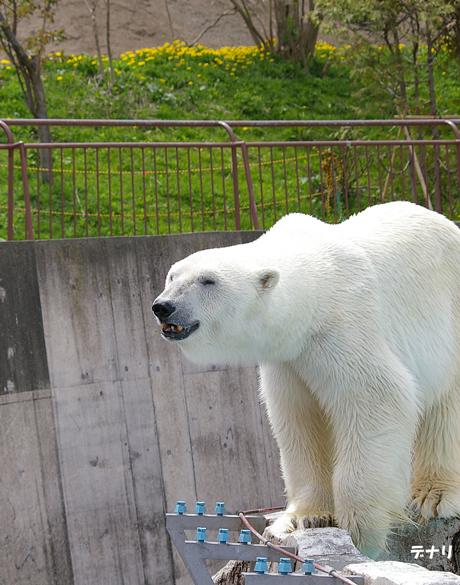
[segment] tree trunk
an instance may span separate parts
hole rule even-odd
[[[393,31],[394,47],[396,59],[396,64],[398,75],[398,80],[400,88],[401,100],[401,109],[404,110],[407,104],[407,95],[405,78],[404,73],[403,61],[401,53],[399,46],[399,35],[396,29]]]
[[[305,27],[305,41],[304,50],[307,60],[313,58],[317,41],[319,30],[319,26],[314,24],[314,23],[308,15],[307,19],[307,23]],[[313,2],[310,3],[311,11],[314,9]]]
[[[427,27],[427,32],[428,70],[428,80],[430,104],[430,114],[433,118],[437,117],[437,113],[435,89],[434,80],[433,59],[433,43],[430,29]],[[440,213],[442,208],[440,186],[440,174],[439,151],[439,146],[435,145],[434,150],[435,187],[435,210]],[[433,126],[432,130],[433,140],[439,140],[439,132],[437,126]]]
[[[110,86],[113,87],[114,83],[114,75],[112,57],[111,45],[110,38],[110,0],[106,0],[106,28],[107,48],[109,63],[109,72]]]
[[[4,38],[6,39],[6,45],[8,49],[8,55],[12,60],[15,65],[18,75],[23,82],[21,83],[26,103],[34,118],[48,118],[45,92],[41,77],[40,55],[33,55],[31,58],[25,51],[1,13],[0,14],[0,24]],[[47,182],[52,180],[52,158],[50,149],[40,150],[39,164],[42,171],[42,180]],[[39,141],[47,143],[51,142],[51,135],[49,127],[43,126],[38,126]]]
[[[253,40],[256,45],[264,44],[265,38],[264,40],[262,36],[257,30],[246,6],[243,1],[242,7],[236,0],[230,0],[237,11],[242,17],[250,33]]]
[[[459,75],[460,73],[460,10],[458,9],[457,9],[454,16],[453,23],[453,28],[456,47],[456,54],[458,62],[459,70]]]
[[[96,14],[96,8],[97,0],[93,0],[91,7],[87,0],[84,0],[87,7],[90,13],[92,21],[93,30],[98,58],[100,75],[103,80],[105,76],[105,73],[103,64],[97,27]]]
[[[34,117],[39,118],[47,119],[48,117],[45,92],[40,73],[40,55],[35,55],[28,61],[31,65],[29,70],[31,82],[33,90],[35,106]],[[49,149],[40,149],[40,155],[39,157],[40,167],[42,170],[41,175],[43,182],[52,182],[52,151]],[[42,143],[51,143],[51,134],[49,126],[38,126],[39,141]]]
[[[314,9],[314,5],[313,0],[310,0],[309,10],[306,10],[304,1],[300,3],[296,0],[274,0],[274,8],[277,31],[278,43],[278,52],[282,55],[284,59],[293,59],[298,62],[302,62],[304,69],[308,71],[308,60],[313,56],[316,44],[319,28],[309,17],[310,12]]]

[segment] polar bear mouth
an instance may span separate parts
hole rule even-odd
[[[170,323],[162,323],[162,336],[167,339],[174,340],[182,340],[188,337],[192,333],[198,329],[199,325],[199,320],[189,326],[183,326],[177,325]]]

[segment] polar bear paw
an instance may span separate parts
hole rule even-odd
[[[282,517],[277,519],[272,526],[272,530],[278,532],[290,533],[296,530],[311,528],[321,528],[335,525],[334,517],[332,513],[328,512],[313,512],[309,510],[301,510],[297,512],[285,512]]]
[[[412,500],[408,508],[415,518],[425,521],[434,518],[450,518],[460,516],[460,488],[453,489],[449,486],[440,482],[431,482],[424,485],[412,494]]]

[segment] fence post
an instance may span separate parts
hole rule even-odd
[[[29,241],[34,239],[31,213],[30,198],[27,171],[27,163],[25,147],[23,142],[14,143],[12,133],[10,129],[6,123],[0,120],[0,126],[4,131],[7,137],[8,143],[8,237],[9,242],[13,239],[13,225],[14,203],[14,148],[19,148],[20,152],[23,187],[25,207],[26,225],[26,234]]]
[[[233,185],[234,193],[235,219],[235,229],[240,232],[241,228],[239,197],[238,170],[236,150],[236,138],[232,128],[225,122],[219,121],[218,124],[226,129],[230,137],[232,145],[231,144],[232,162]]]
[[[8,150],[8,233],[7,237],[9,241],[13,239],[13,222],[14,200],[13,184],[14,162],[14,150],[12,133],[7,124],[0,120],[0,126],[4,131],[6,135],[9,147]]]

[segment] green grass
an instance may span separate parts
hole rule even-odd
[[[106,77],[101,79],[96,58],[85,55],[69,56],[59,52],[48,56],[43,63],[43,77],[47,93],[49,117],[87,119],[236,120],[289,120],[390,118],[397,112],[393,101],[365,84],[352,69],[353,63],[349,56],[321,43],[308,73],[295,64],[268,54],[256,47],[225,48],[217,51],[198,46],[190,48],[175,44],[124,55],[114,62],[115,84],[110,88]],[[42,182],[37,171],[37,152],[28,150],[28,161],[35,234],[46,237],[150,233],[163,233],[191,230],[234,229],[233,180],[229,150],[192,150],[188,160],[186,152],[158,152],[124,149],[121,161],[117,152],[75,150],[75,174],[72,151],[53,152],[53,182]],[[254,167],[253,178],[259,211],[264,197],[265,228],[286,211],[304,211],[332,221],[338,221],[345,211],[345,191],[349,194],[349,213],[357,210],[356,184],[343,185],[339,175],[333,192],[324,193],[327,170],[327,153],[312,152],[308,164],[306,154],[294,163],[293,150],[269,152],[262,152],[263,168]],[[124,141],[133,142],[178,141],[228,141],[228,134],[223,129],[83,128],[52,127],[52,141]],[[396,131],[390,129],[361,131],[348,129],[337,131],[314,128],[283,128],[269,129],[244,127],[236,129],[237,138],[247,142],[264,140],[291,141],[335,138],[350,139],[362,137],[396,138]],[[13,68],[4,62],[0,67],[0,118],[30,118]],[[460,86],[455,64],[443,54],[436,68],[436,82],[441,113],[455,114],[460,94]],[[6,237],[6,153],[0,150],[0,237]],[[21,189],[15,188],[15,239],[24,237]],[[239,170],[243,228],[251,228],[243,168]],[[379,201],[381,180],[375,166],[370,190],[363,187],[363,198]],[[37,130],[32,127],[13,127],[14,139],[37,143]],[[383,169],[388,172],[390,155],[386,153],[382,158]],[[250,155],[253,165],[258,161],[257,149],[251,149]],[[401,190],[402,175],[393,184],[394,190]],[[224,160],[224,172],[220,166],[221,156]],[[323,75],[326,60],[331,62]],[[213,208],[220,212],[216,215],[210,213]],[[100,195],[96,197],[98,180]]]

